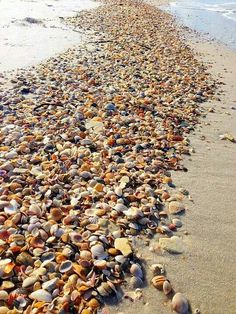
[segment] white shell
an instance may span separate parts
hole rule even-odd
[[[65,261],[63,262],[62,262],[59,268],[59,271],[62,273],[64,273],[70,270],[71,270],[71,269],[73,265],[71,261]]]
[[[33,285],[34,285],[34,283],[39,279],[36,277],[29,277],[25,279],[24,280],[22,284],[22,286],[23,288],[27,288]]]
[[[105,252],[104,253],[104,249],[103,245],[99,244],[97,244],[91,247],[91,251],[93,258],[104,259],[109,255]]]
[[[29,295],[30,298],[35,300],[40,301],[48,302],[48,303],[52,301],[52,297],[50,293],[42,289],[40,289],[35,291]]]

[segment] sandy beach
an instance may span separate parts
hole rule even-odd
[[[56,313],[107,314],[170,313],[175,309],[177,313],[234,314],[236,309],[235,222],[235,190],[236,164],[235,156],[236,117],[236,52],[211,40],[203,40],[201,36],[176,24],[172,17],[156,8],[162,1],[150,1],[151,5],[135,1],[106,1],[96,9],[63,19],[66,26],[80,31],[85,39],[76,46],[33,67],[1,75],[0,188],[0,313]],[[154,274],[150,267],[158,263],[165,268],[165,272],[158,271]],[[179,291],[182,295],[177,305],[172,299]],[[155,275],[160,276],[158,283],[152,281]]]

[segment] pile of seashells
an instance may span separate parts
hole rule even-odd
[[[186,170],[181,163],[182,155],[192,153],[187,136],[197,122],[200,114],[199,104],[213,96],[214,86],[204,67],[195,60],[191,51],[182,41],[170,16],[149,5],[134,1],[106,1],[104,5],[91,12],[84,12],[65,21],[76,30],[85,30],[90,40],[82,47],[74,48],[31,69],[19,70],[9,82],[8,88],[1,87],[0,140],[0,314],[73,313],[89,314],[96,313],[109,298],[116,298],[120,288],[130,277],[130,288],[141,288],[145,280],[141,262],[136,255],[133,241],[134,237],[151,238],[158,233],[160,237],[169,237],[181,227],[182,223],[175,215],[185,210],[182,204],[185,192],[172,196],[170,190],[174,187],[170,170]],[[152,279],[153,285],[168,295],[173,290],[169,282],[161,272]],[[177,294],[172,301],[174,309],[179,313],[187,312],[186,300]]]

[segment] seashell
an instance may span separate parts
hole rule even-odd
[[[180,219],[174,218],[173,220],[172,218],[172,223],[178,228],[182,227],[182,223]]]
[[[86,281],[86,277],[87,273],[85,269],[85,268],[80,265],[76,263],[73,263],[73,269],[76,274],[80,276],[79,277],[83,280]]]
[[[95,267],[101,270],[106,268],[107,266],[107,262],[104,260],[97,260],[95,261],[94,262],[94,267]]]
[[[18,296],[16,299],[17,303],[19,308],[23,308],[26,307],[27,303],[27,299],[26,301],[25,297],[21,296]]]
[[[90,172],[86,171],[83,171],[79,174],[83,179],[88,180],[92,178],[92,174]]]
[[[52,295],[48,292],[43,289],[38,289],[40,290],[37,290],[31,293],[29,296],[31,299],[44,302],[48,303],[52,301]]]
[[[127,258],[122,255],[117,255],[116,257],[115,255],[115,259],[118,263],[122,264],[126,262],[127,260]]]
[[[96,216],[96,210],[98,209],[94,208],[90,208],[85,210],[85,215],[91,217]]]
[[[47,253],[43,253],[41,257],[41,261],[43,262],[48,261],[53,261],[55,258],[55,253],[53,252],[45,252]]]
[[[158,290],[162,290],[163,289],[163,285],[166,280],[167,279],[163,276],[156,276],[154,277],[153,277],[152,281],[151,281],[154,287],[158,289]]]
[[[4,306],[0,306],[0,314],[5,314],[9,313],[9,308]]]
[[[100,286],[97,287],[97,291],[101,296],[105,297],[111,294],[113,290],[112,289],[108,283],[106,282],[102,282]]]
[[[4,268],[4,273],[7,274],[11,273],[15,266],[16,265],[12,262],[11,262],[7,264],[6,264]]]
[[[118,204],[115,205],[114,209],[118,212],[123,212],[128,210],[128,208],[123,204],[118,203]]]
[[[120,197],[122,196],[123,192],[121,187],[119,186],[120,187],[116,187],[115,190],[115,194]]]
[[[0,293],[0,301],[3,300],[4,301],[8,299],[9,295],[7,291],[5,291],[1,290]]]
[[[16,264],[22,266],[20,265],[29,266],[33,265],[34,261],[32,256],[26,252],[23,252],[19,254],[16,258]]]
[[[121,231],[119,230],[115,231],[112,233],[112,235],[116,240],[116,238],[120,238],[121,236]]]
[[[163,291],[165,295],[167,295],[172,291],[172,287],[169,281],[167,280],[165,280],[163,284]]]
[[[38,217],[41,217],[42,215],[42,211],[40,207],[38,206],[40,205],[35,204],[31,204],[33,205],[30,205],[28,212],[29,215],[34,215]]]
[[[91,300],[87,302],[87,304],[90,308],[95,309],[99,308],[100,306],[100,304],[98,300],[94,298],[91,299]]]
[[[44,248],[45,244],[45,242],[41,239],[37,237],[32,237],[32,240],[31,238],[30,243],[31,247],[38,248]]]
[[[176,293],[173,298],[172,301],[171,305],[173,310],[178,313],[181,314],[187,314],[189,310],[189,305],[187,300],[184,296],[184,295],[180,293]]]
[[[105,259],[108,255],[104,250],[104,249],[103,245],[99,244],[97,244],[91,247],[91,249],[92,257],[94,258],[101,259]]]
[[[13,282],[6,280],[7,281],[2,281],[1,288],[1,289],[6,290],[11,289],[15,287],[15,284]],[[3,277],[2,275],[1,277]]]
[[[63,216],[63,213],[61,209],[57,208],[52,208],[50,211],[51,219],[55,220],[57,222],[61,220]]]
[[[132,277],[131,277],[130,281],[130,285],[132,289],[134,289],[141,288],[143,285],[143,281],[140,277],[136,277],[134,276]]]
[[[120,252],[120,251],[114,248],[109,248],[108,250],[108,254],[114,256],[118,255]]]
[[[71,270],[73,266],[73,263],[70,261],[63,261],[60,266],[59,269],[60,272],[63,273],[67,272]]]
[[[97,224],[88,224],[86,227],[86,229],[92,232],[96,231],[101,227]]]
[[[38,277],[32,277],[34,276],[30,277],[29,277],[25,279],[24,280],[22,284],[22,286],[23,288],[27,288],[34,285],[35,283],[38,279]]]
[[[141,209],[140,211],[140,209],[135,207],[132,207],[127,210],[123,211],[125,215],[126,215],[128,219],[136,219],[140,217],[140,218],[143,217],[143,213]]]
[[[163,275],[165,273],[165,269],[163,265],[161,264],[152,264],[151,267],[150,267],[153,273],[153,275]]]
[[[9,205],[4,207],[4,212],[9,215],[13,215],[17,213],[18,211],[19,213],[19,206],[20,206],[14,199],[12,200],[11,200],[9,204],[7,204]]]
[[[86,250],[82,250],[81,252],[80,250],[80,257],[81,259],[90,260],[92,257],[92,255],[90,251]]]
[[[54,278],[50,280],[43,283],[42,286],[43,289],[49,291],[49,292],[55,289],[57,284],[59,280],[59,278]]]
[[[142,279],[143,277],[143,272],[139,264],[132,264],[130,268],[130,272],[133,276],[138,277]]]

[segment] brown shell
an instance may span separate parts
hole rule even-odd
[[[158,289],[158,290],[162,290],[163,289],[163,285],[166,280],[166,277],[164,276],[156,276],[154,277],[153,277],[152,281],[151,281],[154,287]]]

